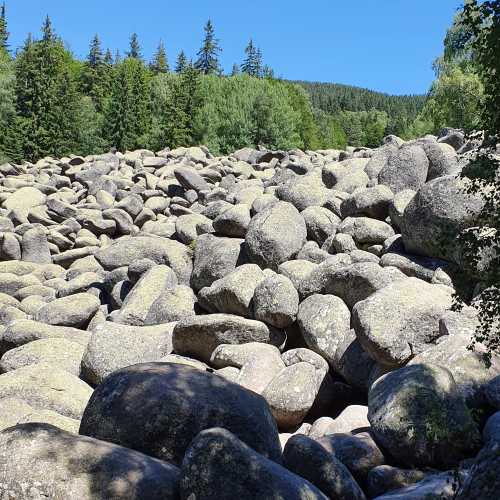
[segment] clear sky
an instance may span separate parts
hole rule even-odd
[[[100,36],[104,46],[123,51],[127,49],[130,32],[138,33],[145,57],[149,58],[162,37],[172,64],[181,48],[193,59],[202,41],[204,23],[211,17],[222,48],[221,61],[227,72],[235,62],[241,62],[246,44],[251,36],[262,51],[265,62],[273,68],[278,76],[290,79],[344,83],[395,94],[426,93],[433,79],[432,62],[441,52],[444,35],[463,0],[180,0],[6,0],[12,47],[20,46],[29,31],[37,37],[45,14],[51,15],[55,29],[77,56],[82,57],[87,54],[89,41],[96,31]]]

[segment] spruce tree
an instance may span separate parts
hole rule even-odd
[[[44,23],[42,27],[42,33],[43,37],[42,38],[44,42],[51,42],[55,41],[56,37],[52,27],[52,23],[51,20],[47,14]]]
[[[132,57],[129,57],[117,66],[113,82],[111,98],[104,118],[104,135],[110,145],[122,151],[129,149],[135,149],[146,146],[146,137],[149,125],[149,90],[148,73],[142,61]]]
[[[192,61],[186,65],[179,77],[172,81],[172,87],[168,101],[163,109],[161,120],[161,141],[160,148],[167,146],[171,147],[186,146],[195,142],[194,132],[195,126],[195,120],[202,103],[200,91],[200,72],[194,68]]]
[[[126,53],[127,57],[137,59],[142,59],[140,44],[139,45],[138,37],[137,33],[132,33],[130,40],[130,42],[129,51]]]
[[[104,108],[105,100],[109,95],[110,91],[110,79],[111,63],[106,63],[103,55],[99,38],[97,33],[91,41],[89,52],[82,71],[81,78],[81,91],[91,98],[98,112],[102,112]],[[111,55],[109,52],[108,59]]]
[[[32,161],[49,154],[59,157],[71,153],[76,147],[78,131],[74,117],[78,114],[79,97],[69,62],[71,57],[53,31],[49,19],[46,19],[43,29],[44,35],[43,40],[34,42],[29,38],[16,58],[16,110],[17,114],[16,127],[17,136],[21,138],[22,157]]]
[[[187,65],[187,59],[183,50],[182,49],[178,56],[176,63],[175,70],[176,73],[181,73],[186,69]]]
[[[236,63],[234,63],[232,68],[231,75],[232,76],[236,76],[240,74],[240,68],[238,64]]]
[[[165,73],[169,72],[169,68],[167,56],[163,41],[160,40],[157,51],[154,56],[150,66],[151,71],[156,74]]]
[[[3,51],[8,52],[8,42],[9,34],[7,30],[6,9],[4,2],[0,8],[0,50],[5,50]]]
[[[122,59],[121,54],[119,50],[120,49],[116,49],[115,53],[114,62],[114,66],[118,66],[121,63]]]
[[[89,54],[87,58],[88,65],[92,68],[97,68],[103,61],[103,56],[100,42],[99,38],[96,33],[93,39],[92,39],[90,47]]]
[[[242,72],[251,76],[257,76],[257,67],[256,63],[257,53],[257,49],[254,44],[251,38],[245,50],[246,57],[241,66],[241,70]]]
[[[113,60],[113,57],[110,49],[108,48],[107,48],[103,61],[105,65],[112,66],[114,62]]]
[[[197,54],[198,58],[194,66],[196,69],[205,74],[217,74],[220,72],[218,54],[222,51],[218,44],[218,40],[215,38],[214,27],[209,19],[204,28],[205,36],[203,44]]]

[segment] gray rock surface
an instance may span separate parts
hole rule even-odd
[[[281,452],[276,425],[264,399],[260,396],[218,376],[183,365],[168,363],[145,363],[131,366],[113,373],[94,391],[82,417],[80,434],[115,443],[179,465],[187,448],[200,431],[219,425],[232,432],[259,453],[273,460],[279,460]]]
[[[178,498],[179,469],[175,466],[140,453],[111,443],[69,433],[51,425],[39,423],[29,423],[12,427],[0,433],[0,480],[3,494],[11,498],[77,498],[83,500],[89,500],[97,498],[115,498],[135,500],[173,500]]]

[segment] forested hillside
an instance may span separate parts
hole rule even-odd
[[[377,123],[377,118],[384,124],[386,132],[402,136],[408,135],[410,127],[424,106],[427,95],[407,95],[395,96],[362,88],[346,85],[331,83],[296,81],[307,90],[314,108],[320,110],[336,117],[345,131],[350,132],[350,142],[368,144],[373,141],[373,137],[361,135],[363,130]],[[352,130],[354,121],[356,127],[361,130]],[[373,116],[373,111],[380,112]]]
[[[23,46],[16,50],[9,46],[8,19],[4,5],[0,12],[0,160],[36,160],[47,155],[62,156],[70,152],[84,155],[106,151],[113,147],[119,150],[142,148],[158,150],[168,147],[204,144],[217,154],[248,146],[262,146],[272,149],[318,149],[343,148],[347,145],[377,147],[385,135],[394,134],[407,139],[435,131],[449,121],[456,126],[459,119],[443,109],[443,87],[437,84],[434,93],[441,93],[441,100],[436,107],[436,98],[424,107],[426,96],[394,96],[350,86],[324,83],[291,82],[275,77],[272,69],[264,63],[262,50],[250,39],[240,64],[235,64],[229,74],[224,73],[219,60],[222,49],[211,21],[205,25],[202,45],[193,60],[182,51],[171,65],[165,44],[160,40],[152,61],[144,60],[137,33],[131,35],[128,49],[123,56],[117,51],[102,47],[98,34],[92,39],[87,57],[81,61],[68,50],[66,42],[57,35],[48,16],[43,24],[40,38],[28,35]],[[457,79],[456,70],[443,70],[444,77]],[[445,98],[452,103],[456,98],[445,90]],[[474,108],[467,113],[473,116]]]

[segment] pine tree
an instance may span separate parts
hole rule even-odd
[[[45,42],[51,42],[55,40],[56,38],[55,34],[52,27],[52,23],[51,20],[48,15],[47,15],[43,25],[42,28],[42,33],[43,35],[42,40]]]
[[[195,142],[194,132],[195,126],[195,120],[202,103],[200,91],[200,72],[194,68],[191,61],[176,79],[172,80],[170,93],[166,105],[162,108],[162,112],[160,128],[160,141],[159,148],[167,146],[171,147],[186,146]]]
[[[167,73],[169,70],[169,66],[166,52],[163,41],[160,40],[156,54],[154,56],[153,60],[150,65],[150,69],[156,74],[163,73]]]
[[[7,30],[6,9],[4,2],[0,8],[0,50],[5,50],[3,51],[8,52],[8,42],[9,34]]]
[[[22,157],[32,161],[49,154],[59,157],[72,152],[77,144],[78,127],[74,118],[78,112],[79,98],[69,62],[70,58],[61,41],[57,39],[53,33],[50,22],[46,20],[44,27],[44,40],[37,42],[28,39],[16,59],[16,110],[17,114],[16,127],[17,136],[21,138]]]
[[[251,38],[245,50],[246,57],[241,67],[242,72],[255,77],[259,76],[259,50],[255,46]]]
[[[187,65],[187,59],[183,50],[182,49],[178,56],[176,63],[175,72],[177,73],[181,73],[186,69]]]
[[[139,45],[138,37],[137,33],[132,33],[130,40],[130,47],[128,52],[126,53],[127,57],[137,59],[142,59],[140,44]]]
[[[121,54],[118,48],[115,52],[114,62],[114,66],[118,66],[121,63],[122,59]]]
[[[83,68],[81,76],[81,89],[85,95],[89,96],[94,104],[97,111],[101,113],[104,109],[105,99],[110,95],[111,63],[106,63],[103,55],[99,38],[96,33],[91,42],[88,56]],[[111,54],[107,54],[108,62]]]
[[[149,90],[148,73],[142,61],[132,57],[128,57],[117,67],[113,82],[112,94],[104,119],[104,134],[109,144],[122,151],[129,149],[134,149],[145,146],[149,123]]]
[[[218,74],[220,71],[219,66],[218,53],[222,52],[218,44],[218,40],[215,38],[214,27],[209,19],[204,28],[205,36],[203,44],[197,54],[198,58],[193,67],[205,74]]]
[[[103,61],[103,56],[100,42],[99,38],[97,34],[95,34],[90,46],[89,54],[87,58],[88,65],[92,68],[97,68]]]
[[[113,62],[113,57],[110,49],[108,47],[107,49],[103,59],[104,63],[105,64],[111,66],[113,65],[114,61]]]

